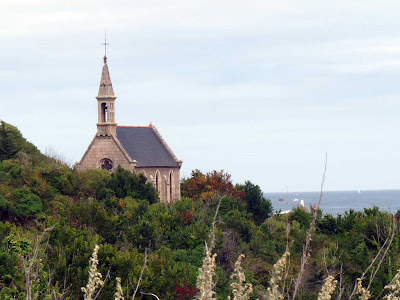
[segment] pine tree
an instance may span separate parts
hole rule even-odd
[[[2,121],[1,120],[0,139],[0,161],[8,159],[15,157],[18,152],[21,148],[18,137],[11,129],[10,131],[10,127],[6,122]]]

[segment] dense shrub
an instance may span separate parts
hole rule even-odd
[[[5,122],[0,120],[1,124],[0,125],[0,161],[10,159],[15,157],[20,151],[24,152],[28,154],[38,154],[39,152],[36,147],[32,144],[26,141],[23,137],[19,130],[15,127]]]
[[[11,211],[15,216],[19,218],[28,217],[39,216],[43,211],[43,205],[41,200],[38,196],[34,194],[26,187],[21,187],[23,188],[16,189],[13,194],[13,204],[11,207]]]

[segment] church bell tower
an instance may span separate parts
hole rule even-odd
[[[93,169],[103,169],[112,172],[119,166],[137,174],[142,174],[147,178],[148,182],[153,183],[159,194],[160,200],[167,203],[171,203],[180,199],[180,169],[182,165],[182,161],[177,159],[175,155],[152,123],[147,126],[117,126],[115,118],[115,97],[107,64],[106,47],[105,48],[104,63],[101,76],[100,84],[96,98],[97,102],[98,113],[97,132],[79,162],[75,165],[77,170],[81,171]],[[105,38],[104,46],[108,45]]]
[[[116,127],[117,125],[115,121],[115,101],[116,97],[114,93],[109,72],[107,62],[107,58],[108,57],[104,56],[104,61],[98,94],[96,98],[98,103],[98,113],[97,132],[97,136],[116,136]]]

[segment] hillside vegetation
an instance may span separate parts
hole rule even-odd
[[[26,141],[17,128],[2,121],[0,132],[0,299],[83,299],[84,295],[81,289],[88,284],[89,264],[95,245],[99,245],[97,259],[104,284],[96,299],[114,299],[117,277],[121,278],[121,290],[126,300],[131,299],[141,274],[141,281],[136,298],[155,299],[140,293],[154,293],[161,299],[193,299],[199,291],[196,283],[205,255],[205,242],[209,242],[214,216],[218,206],[218,212],[215,222],[215,275],[213,281],[217,298],[222,300],[232,295],[230,277],[239,256],[246,279],[253,286],[249,299],[273,299],[267,288],[279,290],[283,298],[291,298],[300,269],[303,277],[295,299],[317,299],[322,285],[329,275],[338,281],[332,297],[338,299],[349,299],[359,278],[363,278],[362,284],[371,294],[371,298],[382,298],[381,290],[392,281],[400,265],[399,235],[396,229],[397,219],[375,207],[361,212],[350,211],[336,217],[316,211],[315,230],[309,231],[314,212],[296,208],[288,215],[274,214],[270,201],[264,199],[260,187],[250,182],[234,185],[228,173],[213,171],[205,174],[197,170],[181,181],[182,199],[173,205],[161,203],[153,186],[142,176],[117,168],[113,174],[101,169],[79,172],[56,159],[44,155],[32,144]],[[271,281],[271,271],[284,254],[288,259],[281,277]],[[310,247],[303,249],[309,232]],[[307,257],[307,265],[301,266],[302,258]],[[142,268],[146,256],[146,266]]]

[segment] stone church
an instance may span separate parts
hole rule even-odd
[[[118,165],[137,174],[141,173],[145,175],[149,182],[153,183],[162,202],[171,202],[180,199],[180,168],[182,165],[182,161],[178,160],[170,148],[152,123],[148,126],[117,126],[115,116],[115,103],[116,97],[114,93],[108,68],[106,55],[104,57],[104,63],[101,76],[100,85],[97,97],[97,107],[98,115],[97,132],[80,161],[76,165],[77,170],[98,169],[106,169],[112,172]]]

